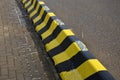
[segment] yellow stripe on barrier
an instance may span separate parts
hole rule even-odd
[[[41,5],[37,3],[36,9],[31,13],[30,13],[29,17],[32,18],[38,11],[40,6]]]
[[[42,1],[37,2],[40,4],[46,4]]]
[[[77,68],[83,78],[84,79],[85,79],[90,76],[99,71],[106,70],[108,70],[96,59],[91,59],[85,62],[80,66]]]
[[[48,36],[52,34],[55,29],[59,24],[56,20],[54,20],[51,25],[50,28],[41,35],[42,36],[42,40],[46,39]]]
[[[29,7],[27,11],[29,12],[34,8],[36,1],[37,0],[34,0],[32,5]]]
[[[32,0],[29,0],[25,5],[24,7],[26,8],[30,5]]]
[[[60,45],[67,36],[73,36],[75,34],[69,29],[65,29],[67,30],[62,30],[59,35],[58,35],[56,39],[52,40],[52,41],[45,45],[46,49],[47,52],[52,49]]]
[[[27,0],[22,0],[23,5]]]
[[[91,59],[86,61],[86,62],[84,62],[82,65],[79,66],[77,69],[73,70],[67,72],[67,71],[62,72],[60,74],[63,80],[84,80],[92,75],[100,71],[107,71],[107,69],[97,59]],[[76,75],[76,74],[73,73],[78,73],[77,75],[79,74],[80,76],[77,76],[77,78],[76,79],[74,79]],[[80,79],[78,79],[79,77]],[[79,72],[79,73],[78,72]],[[69,76],[69,77],[68,77]]]
[[[35,30],[38,32],[40,30],[44,27],[45,27],[45,26],[47,23],[50,17],[55,16],[55,14],[51,12],[47,13],[47,14],[44,20],[41,24],[37,26]]]
[[[81,50],[77,44],[76,42],[73,42],[66,50],[56,55],[52,58],[54,60],[55,64],[56,65],[70,59],[71,58],[75,55],[80,51],[81,51]]]
[[[67,71],[60,73],[60,75],[62,79],[63,80],[85,80],[83,79],[82,78],[77,69],[73,69],[75,70],[72,70],[68,72]]]
[[[34,19],[33,20],[34,24],[40,20],[41,19],[45,9],[43,6],[42,8],[39,15]]]
[[[45,4],[45,3],[41,1],[42,2],[38,2],[37,5],[36,9],[28,16],[31,18],[37,13],[41,4]]]

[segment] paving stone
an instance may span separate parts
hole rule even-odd
[[[1,75],[4,76],[8,76],[8,68],[1,68]]]
[[[11,79],[12,78],[16,78],[16,72],[12,70],[9,70],[9,78]]]
[[[17,80],[26,80],[24,78],[24,74],[19,73],[15,74],[17,75]]]

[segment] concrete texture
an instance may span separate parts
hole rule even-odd
[[[120,60],[119,62],[120,56],[120,0],[42,0],[45,1],[49,8],[66,24],[68,28],[72,29],[73,31],[79,39],[85,43],[90,51],[104,64],[114,77],[118,80],[120,79]]]

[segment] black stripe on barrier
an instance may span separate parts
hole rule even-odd
[[[48,36],[47,38],[43,40],[43,43],[46,44],[48,43],[57,37],[60,32],[64,29],[67,29],[65,25],[58,25],[56,29],[53,31],[52,35]]]
[[[41,5],[40,6],[37,13],[33,16],[32,17],[31,19],[33,20],[34,19],[39,15],[42,9],[43,6],[44,8],[45,4],[43,4]]]
[[[28,9],[31,5],[32,7],[32,5],[34,1],[35,0],[31,0],[33,1],[25,8]]]
[[[78,41],[78,39],[74,36],[70,36],[66,37],[64,41],[58,46],[48,52],[48,53],[51,58],[56,55],[60,53],[61,52],[62,52],[68,48],[73,42]]]
[[[108,71],[100,71],[96,73],[84,80],[115,80],[112,76]]]
[[[83,63],[89,59],[95,59],[95,58],[90,52],[86,51],[82,52],[84,51],[81,51],[79,52],[74,56],[70,59],[55,66],[59,74],[60,73],[64,71],[69,71],[73,69],[75,69],[81,65]],[[97,80],[97,79],[96,78],[96,80]]]
[[[34,25],[36,26],[42,23],[44,20],[46,16],[50,11],[44,11],[44,12],[40,20],[37,21]]]
[[[38,2],[37,0],[36,0],[35,4],[32,10],[28,12],[30,13],[28,14],[30,14],[36,9]]]
[[[48,21],[46,26],[39,31],[38,34],[40,35],[50,28],[51,23],[52,25],[53,20],[57,19],[57,17],[55,16],[51,16],[53,17],[50,17]]]

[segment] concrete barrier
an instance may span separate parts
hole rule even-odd
[[[36,32],[38,33],[42,40],[46,49],[46,51],[51,59],[52,59],[56,68],[56,69],[62,80],[115,80],[112,76],[102,64],[89,52],[84,43],[83,43],[78,39],[76,38],[74,33],[69,29],[68,29],[62,21],[56,17],[56,15],[47,7],[43,1],[37,0],[22,0],[22,2],[25,8],[29,14],[29,18],[32,20],[35,27]]]

